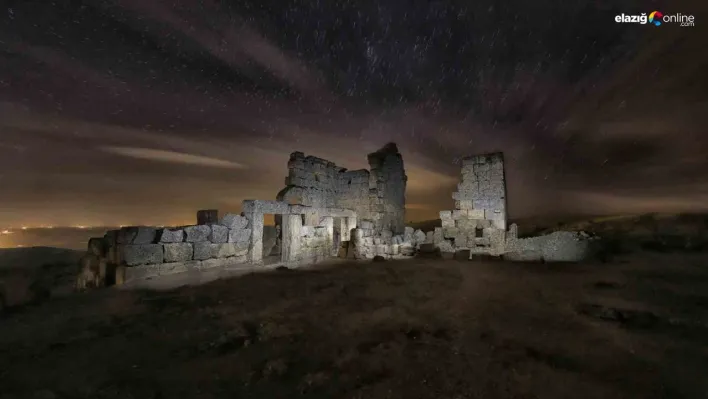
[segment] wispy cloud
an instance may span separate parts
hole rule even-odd
[[[204,166],[208,167],[238,169],[244,169],[248,167],[242,164],[220,159],[197,155],[177,152],[145,148],[123,147],[109,146],[105,146],[100,149],[106,152],[128,157],[153,161],[175,163]]]
[[[318,99],[325,98],[333,99],[323,83],[320,74],[295,57],[287,53],[265,37],[246,21],[235,15],[224,18],[224,12],[216,2],[205,0],[200,3],[200,12],[195,12],[191,9],[185,12],[172,4],[167,4],[158,0],[152,1],[122,0],[120,5],[142,15],[147,15],[190,38],[207,50],[211,55],[243,73],[248,73],[250,63],[256,63],[274,76],[302,93]]]

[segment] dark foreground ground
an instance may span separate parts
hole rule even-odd
[[[437,259],[372,263],[342,263],[318,270],[263,273],[167,292],[146,292],[107,290],[63,298],[15,311],[0,318],[0,397],[85,398],[551,398],[708,398],[708,258],[705,254],[658,254],[638,253],[612,263],[579,265],[516,264],[497,262],[468,262]]]

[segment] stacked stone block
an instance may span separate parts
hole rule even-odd
[[[356,212],[358,217],[363,220],[366,219],[371,219],[371,209],[369,195],[369,188],[370,172],[365,169],[360,170],[348,171],[344,170],[339,174],[338,193],[335,202],[339,208],[351,209]]]
[[[90,239],[88,252],[82,261],[82,270],[93,268],[103,272],[101,286],[107,280],[113,280],[112,283],[119,284],[135,279],[155,277],[194,270],[203,270],[216,267],[237,266],[246,262],[250,241],[250,230],[247,219],[239,215],[226,214],[218,224],[184,226],[172,228],[158,228],[142,226],[125,227],[120,229],[108,231],[103,237]],[[81,289],[82,283],[77,283]]]
[[[338,167],[332,162],[312,156],[306,156],[301,152],[295,152],[291,154],[288,166],[289,173],[285,180],[286,186],[299,188],[287,194],[287,198],[282,198],[287,202],[301,204],[316,207],[335,207],[337,194],[339,189],[339,174],[343,169]]]
[[[347,257],[353,259],[372,259],[377,256],[389,259],[411,257],[415,255],[416,251],[421,245],[432,242],[432,234],[430,237],[420,230],[415,230],[410,227],[404,227],[404,234],[395,234],[390,230],[376,230],[375,225],[372,221],[363,221],[359,227],[353,230],[351,239],[347,253]]]
[[[462,162],[461,180],[458,186],[458,191],[454,192],[452,196],[455,201],[455,209],[450,211],[440,211],[441,227],[435,229],[433,236],[434,245],[444,252],[455,252],[461,250],[468,250],[472,253],[481,253],[499,255],[505,251],[506,231],[506,206],[503,155],[497,153],[466,157]]]
[[[300,251],[296,259],[296,263],[303,264],[314,264],[332,256],[333,255],[331,218],[324,218],[329,221],[325,221],[320,226],[303,226],[301,230]]]
[[[288,252],[284,257],[289,265],[300,265],[313,264],[338,255],[338,249],[334,245],[334,217],[327,216],[321,217],[319,223],[315,226],[302,225],[302,217],[299,215],[285,215],[283,226],[284,231],[283,238],[290,240],[284,247]]]
[[[474,217],[491,221],[493,227],[502,230],[506,230],[506,193],[503,153],[493,153],[468,157],[462,160],[462,176],[461,181],[458,185],[458,191],[453,194],[456,210],[465,211],[476,211]]]

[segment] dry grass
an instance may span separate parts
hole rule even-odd
[[[146,292],[107,290],[47,302],[0,319],[0,388],[11,397],[24,397],[44,388],[60,398],[397,398],[696,398],[708,395],[708,309],[708,271],[705,254],[636,254],[611,264],[551,265],[422,260],[373,263],[342,263],[329,268],[256,274],[168,292]]]

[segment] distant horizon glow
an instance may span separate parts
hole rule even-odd
[[[190,222],[181,222],[166,224],[144,224],[146,223],[127,224],[72,225],[60,226],[29,226],[7,227],[0,230],[0,234],[7,235],[23,231],[62,229],[89,230],[112,228],[137,227],[171,228],[174,227],[196,225],[195,221]],[[622,213],[600,214],[596,214],[592,213],[561,216],[560,218],[571,220],[575,218],[582,219],[588,217],[602,217],[608,219],[622,217],[634,217],[649,214],[666,217],[674,216],[684,214],[689,214],[702,215],[708,213],[708,211],[697,211],[693,212],[661,212],[643,211]],[[440,220],[436,217],[431,219],[413,220],[406,219],[406,223],[411,222],[413,223]],[[272,214],[265,214],[266,222],[273,223],[274,219]],[[523,220],[529,218],[535,218],[535,215],[530,217],[516,218],[510,218],[507,220]]]

